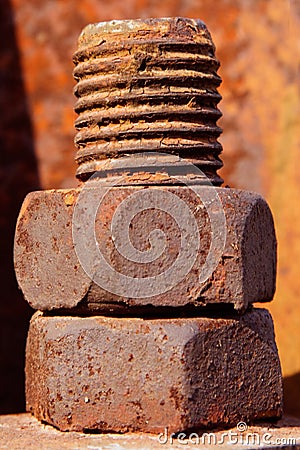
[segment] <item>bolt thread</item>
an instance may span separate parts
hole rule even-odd
[[[77,131],[75,142],[77,149],[76,160],[78,164],[77,177],[84,180],[100,168],[102,160],[143,152],[159,152],[175,154],[188,160],[200,168],[213,184],[220,185],[223,181],[216,172],[223,164],[219,157],[223,147],[217,140],[222,131],[215,123],[222,116],[217,106],[221,98],[216,88],[221,84],[221,79],[217,74],[219,63],[215,56],[215,48],[210,35],[203,22],[189,19],[174,18],[125,21],[115,21],[90,25],[84,29],[80,37],[78,50],[74,55],[74,77],[77,81],[74,91],[78,99],[74,108],[78,116],[75,123]]]

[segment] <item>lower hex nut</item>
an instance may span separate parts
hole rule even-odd
[[[268,418],[279,418],[282,412],[282,382],[280,364],[274,337],[272,318],[266,309],[254,309],[237,318],[189,318],[144,320],[140,318],[74,317],[46,316],[39,312],[34,315],[31,321],[26,350],[26,395],[27,411],[31,411],[37,418],[63,430],[89,430],[123,432],[129,431],[162,432],[167,427],[171,433],[198,427],[202,428],[225,425],[235,425],[240,421],[251,421]]]

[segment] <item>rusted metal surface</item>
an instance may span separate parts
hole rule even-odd
[[[265,309],[254,309],[239,318],[216,319],[198,318],[144,320],[140,319],[92,317],[87,318],[71,317],[47,317],[38,312],[33,316],[30,327],[26,353],[26,388],[27,410],[33,412],[37,418],[53,425],[62,430],[86,431],[91,430],[124,432],[128,431],[163,432],[166,426],[171,433],[188,429],[237,424],[240,420],[251,421],[264,418],[279,418],[282,413],[282,385],[280,365],[274,338],[273,325],[270,314]]]
[[[222,116],[217,107],[221,97],[217,90],[222,80],[217,74],[219,63],[215,56],[215,48],[210,35],[204,23],[198,20],[178,18],[157,19],[118,21],[89,25],[83,30],[78,43],[78,50],[74,56],[74,76],[78,83],[74,90],[78,100],[74,109],[79,115],[75,123],[78,130],[75,140],[78,149],[76,160],[79,165],[77,176],[82,180],[102,168],[101,163],[102,159],[115,158],[129,154],[158,151],[175,154],[187,159],[200,168],[214,185],[220,185],[223,181],[216,171],[223,166],[219,156],[223,146],[216,140],[222,131],[215,123]]]
[[[47,309],[57,309],[62,307],[71,308],[75,306],[81,298],[85,296],[90,283],[75,254],[72,236],[72,207],[77,195],[77,190],[48,191],[32,192],[25,199],[21,209],[15,235],[14,256],[16,276],[25,298],[34,309],[43,309],[43,298]]]
[[[154,314],[155,309],[151,312],[149,307],[187,307],[197,311],[202,305],[215,304],[233,304],[237,310],[244,311],[251,302],[272,300],[275,291],[276,269],[276,240],[272,216],[266,202],[257,194],[231,189],[215,188],[224,211],[226,223],[226,241],[215,270],[205,282],[199,282],[199,277],[208,255],[212,240],[211,226],[207,212],[196,193],[208,192],[212,188],[200,186],[192,191],[187,187],[149,187],[147,193],[152,190],[159,193],[172,193],[187,204],[190,211],[194,213],[201,236],[194,264],[186,277],[180,281],[177,272],[173,289],[149,298],[141,290],[139,298],[131,298],[125,295],[119,296],[104,289],[89,277],[77,256],[72,229],[73,213],[81,189],[34,192],[27,196],[20,213],[15,236],[15,267],[17,279],[26,299],[33,308],[44,310],[64,309],[69,311],[77,307],[83,311],[93,310],[105,313],[116,313],[135,314],[139,307],[148,305],[148,312]],[[135,194],[146,191],[143,187],[113,187],[99,205],[95,222],[96,238],[99,250],[114,269],[131,277],[154,277],[170,268],[181,251],[181,230],[171,217],[162,211],[149,210],[142,213],[132,224],[130,238],[136,249],[145,249],[151,231],[159,228],[165,233],[166,243],[164,252],[157,260],[145,265],[136,263],[123,257],[115,248],[111,228],[117,208]],[[125,234],[123,221],[118,228]],[[97,189],[97,195],[101,196],[101,190]],[[102,265],[98,260],[98,271]]]

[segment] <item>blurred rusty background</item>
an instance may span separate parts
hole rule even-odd
[[[273,315],[284,375],[286,412],[300,416],[300,313],[298,302],[300,291],[300,189],[297,160],[300,156],[300,86],[299,82],[300,50],[300,0],[294,0],[178,0],[79,0],[0,0],[0,135],[1,155],[0,174],[1,178],[0,199],[1,214],[0,225],[1,259],[0,346],[0,413],[22,411],[24,407],[24,380],[23,373],[25,338],[31,311],[18,291],[13,272],[12,247],[15,222],[23,198],[29,190],[76,186],[73,139],[74,131],[72,57],[80,31],[87,23],[115,19],[178,16],[199,18],[205,21],[212,34],[221,64],[220,75],[224,78],[220,90],[223,97],[220,107],[224,115],[219,123],[225,130],[220,140],[224,147],[223,159],[225,166],[221,173],[229,186],[261,192],[268,201],[274,214],[279,245],[278,285],[275,301],[268,306]]]

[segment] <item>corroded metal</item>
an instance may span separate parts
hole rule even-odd
[[[166,308],[170,315],[172,309],[182,308],[198,315],[204,305],[216,305],[222,310],[231,304],[241,313],[253,302],[264,302],[272,300],[275,291],[276,273],[276,239],[272,215],[266,202],[257,194],[232,189],[216,188],[226,219],[226,241],[216,268],[206,281],[201,282],[200,277],[211,246],[211,227],[207,210],[202,208],[198,195],[188,187],[178,186],[161,186],[158,192],[160,196],[168,193],[180,197],[194,213],[201,235],[201,245],[198,251],[192,269],[181,281],[174,265],[179,255],[183,252],[181,240],[182,230],[164,211],[147,210],[131,223],[130,239],[135,248],[143,248],[151,231],[157,227],[164,231],[166,240],[166,250],[156,260],[145,264],[137,264],[121,255],[116,250],[112,225],[117,210],[133,196],[153,191],[140,186],[132,187],[113,187],[98,208],[95,230],[97,237],[97,251],[95,255],[88,238],[84,247],[100,272],[104,270],[100,262],[100,252],[115,270],[113,282],[107,291],[97,284],[97,278],[89,276],[82,265],[74,244],[75,232],[71,225],[74,218],[74,210],[82,189],[47,191],[35,192],[28,195],[21,210],[16,228],[14,256],[16,276],[25,298],[34,309],[86,312],[96,311],[100,314],[112,315],[121,313],[125,315],[161,314],[160,308]],[[133,286],[136,277],[148,280],[150,286],[152,276],[156,276],[151,298],[146,295],[146,286],[140,292],[140,297],[134,297]],[[172,267],[174,280],[173,287],[167,291],[154,294],[154,288],[163,286],[158,276]],[[127,274],[127,283],[123,286],[118,279],[118,272]],[[122,215],[122,223],[118,222],[118,228],[125,236],[124,215]],[[197,186],[198,192],[210,192],[211,187]],[[115,285],[122,286],[122,295],[116,295]],[[100,199],[104,189],[96,188],[96,197]],[[80,243],[84,238],[83,228],[80,228]],[[189,259],[193,258],[190,251]]]
[[[168,428],[170,433],[193,429],[235,425],[243,418],[245,422],[269,418],[279,418],[282,413],[282,396],[281,373],[277,349],[274,343],[274,330],[271,316],[266,309],[256,308],[237,318],[160,318],[144,320],[140,318],[132,319],[127,318],[48,316],[38,312],[33,316],[30,326],[27,344],[26,377],[26,394],[27,410],[33,412],[38,419],[51,424],[63,431],[111,431],[120,432],[133,431],[159,433]]]
[[[75,95],[79,97],[74,110],[79,114],[75,124],[78,131],[75,140],[77,148],[76,160],[78,164],[77,177],[83,180],[95,172],[103,169],[103,160],[118,158],[124,155],[146,152],[161,152],[174,154],[186,159],[198,166],[210,181],[215,185],[221,185],[223,181],[216,172],[223,166],[219,156],[223,148],[217,140],[222,130],[215,124],[222,114],[217,107],[221,97],[216,88],[221,84],[221,78],[216,74],[219,64],[215,56],[215,48],[210,35],[204,23],[198,20],[173,18],[107,22],[89,25],[83,31],[79,39],[78,51],[74,54],[74,77],[78,82],[75,88]]]

